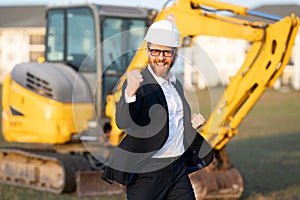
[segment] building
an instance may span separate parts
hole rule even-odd
[[[44,44],[45,28],[45,6],[11,6],[7,7],[0,7],[0,82],[1,84],[6,74],[10,72],[15,65],[20,63],[32,61],[36,61],[38,57],[43,55],[45,48]]]
[[[44,54],[45,48],[44,44],[45,28],[45,14],[46,6],[11,6],[7,7],[0,7],[0,84],[6,74],[10,72],[15,65],[24,62],[36,61],[38,57]],[[247,49],[249,46],[247,42],[242,40],[204,36],[200,36],[195,39],[195,44],[192,49],[186,50],[181,57],[181,62],[185,63],[184,71],[181,73],[182,68],[179,68],[180,73],[184,74],[185,84],[187,88],[195,87],[200,88],[204,88],[207,86],[215,86],[220,84],[227,85],[231,76],[235,74],[242,64],[246,56]],[[295,45],[289,65],[285,69],[283,74],[279,81],[278,80],[274,87],[280,87],[283,85],[288,85],[300,91],[300,36],[297,37]],[[292,13],[300,14],[300,6],[296,5],[268,5],[255,8],[256,10],[280,16],[286,16]],[[269,23],[271,20],[250,16],[244,17],[249,21],[263,21]]]
[[[245,58],[247,50],[249,46],[248,42],[243,40],[204,36],[200,36],[195,39],[195,44],[191,53],[187,53],[187,57],[192,61],[186,63],[185,72],[185,80],[191,85],[197,88],[203,88],[207,86],[214,86],[220,84],[227,85],[231,76],[235,74],[242,65]],[[290,86],[300,91],[300,31],[297,36],[289,64],[285,68],[283,74],[273,87],[280,88],[283,86]],[[254,9],[262,12],[280,16],[289,16],[291,12],[299,15],[300,11],[300,6],[296,5],[266,5]],[[269,23],[273,23],[273,21],[266,19],[253,16],[246,16],[241,18],[251,22],[258,21]],[[195,70],[189,63],[193,63],[193,65],[198,66],[199,70]],[[205,50],[206,55],[202,54]],[[211,61],[207,62],[210,58]]]

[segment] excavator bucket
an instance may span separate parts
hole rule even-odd
[[[103,180],[101,179],[102,171],[78,171],[76,174],[76,192],[77,196],[83,197],[86,196],[110,195],[121,194],[124,192],[124,188],[119,184],[115,182],[113,184],[109,184]]]
[[[215,152],[215,159],[212,164],[205,168],[190,174],[190,178],[196,195],[196,199],[232,199],[230,200],[236,199],[240,199],[243,192],[243,179],[240,173],[234,165],[232,165],[230,161],[226,152],[225,147],[221,150]]]
[[[238,199],[241,197],[243,190],[243,181],[239,172],[235,167],[232,167],[226,171],[215,171],[208,168],[201,170],[190,175],[191,181],[195,191],[196,199]]]

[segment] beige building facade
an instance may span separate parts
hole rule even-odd
[[[38,57],[43,56],[45,49],[44,41],[45,35],[45,19],[44,15],[45,7],[43,6],[29,6],[17,7],[11,6],[13,7],[0,7],[0,82],[1,84],[7,73],[8,73],[12,70],[15,65],[26,62],[37,61]]]
[[[0,82],[1,84],[6,74],[10,72],[14,66],[20,63],[37,61],[38,57],[43,56],[45,49],[44,41],[45,33],[45,14],[46,6],[14,6],[10,7],[0,7]],[[202,89],[208,86],[227,85],[231,76],[235,74],[242,64],[246,56],[248,45],[246,41],[232,39],[204,36],[200,36],[195,39],[195,44],[193,48],[184,51],[182,57],[185,66],[183,70],[184,77],[187,89],[194,87]],[[300,32],[295,43],[290,63],[286,67],[282,76],[276,83],[274,87],[279,88],[286,86],[290,86],[300,91]],[[281,16],[285,16],[292,12],[296,13],[300,13],[300,6],[294,5],[281,5],[277,6],[263,6],[256,9],[266,13],[270,13]],[[253,17],[249,19],[255,21],[263,19]],[[268,20],[263,21],[270,22]]]

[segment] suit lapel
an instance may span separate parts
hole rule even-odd
[[[155,79],[154,78],[151,73],[148,69],[146,66],[146,68],[143,72],[144,83],[145,87],[151,87],[157,97],[160,101],[164,108],[165,107],[167,111],[167,103],[165,97],[165,96],[162,89]]]
[[[182,101],[184,116],[184,121],[183,119],[184,127],[184,145],[186,150],[189,147],[195,136],[193,133],[193,131],[188,131],[187,127],[189,127],[190,121],[190,117],[186,116],[191,114],[190,111],[190,109],[185,97],[184,98],[184,93],[182,85],[178,82],[178,79],[174,85]]]
[[[185,112],[187,108],[187,104],[186,100],[184,96],[184,92],[182,86],[177,79],[175,85],[174,83],[175,88],[177,91],[181,99],[183,104],[183,108],[184,112]]]
[[[152,88],[158,98],[164,107],[167,108],[167,103],[162,89],[152,75],[148,69],[147,66],[143,72],[144,84]],[[183,89],[181,85],[178,80],[177,80],[175,84],[174,85],[181,99],[183,104],[183,108],[184,112],[186,111],[187,107],[187,103],[184,96]]]

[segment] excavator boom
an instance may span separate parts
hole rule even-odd
[[[200,133],[218,150],[222,149],[232,136],[236,135],[238,126],[265,90],[267,88],[272,86],[282,73],[290,58],[292,49],[299,27],[299,18],[292,13],[291,16],[281,17],[253,10],[249,10],[248,8],[212,0],[192,0],[188,1],[176,1],[173,6],[166,7],[160,11],[155,20],[166,19],[174,20],[178,28],[183,40],[187,37],[192,39],[197,36],[203,35],[239,39],[245,40],[252,44],[250,49],[244,62],[235,76],[231,77],[230,82],[223,96],[219,101],[207,122]],[[217,15],[216,12],[225,10],[241,16],[253,15],[274,20],[274,24],[269,24],[262,22],[250,22],[237,17]],[[141,68],[145,66],[147,61],[144,44],[137,52],[127,70],[129,71],[135,68]],[[114,96],[113,101],[117,102],[120,96],[120,89],[125,77],[120,81]],[[186,23],[187,21],[193,23]]]

